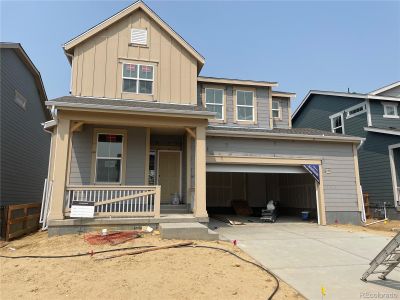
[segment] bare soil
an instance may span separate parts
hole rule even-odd
[[[345,224],[329,225],[331,226],[341,228],[350,231],[365,232],[369,232],[386,236],[393,236],[397,234],[399,232],[400,228],[400,220],[388,220],[385,222],[381,222],[367,226],[358,226],[349,224]],[[366,223],[367,224],[377,221],[378,220],[372,219],[368,219]]]
[[[102,254],[73,258],[51,259],[12,259],[0,258],[0,299],[7,299],[172,299],[266,299],[272,292],[276,284],[271,276],[252,265],[242,261],[229,254],[213,250],[190,247],[186,248],[160,250],[132,256],[126,256],[105,260],[95,260],[94,258],[106,255]],[[14,256],[29,255],[64,255],[144,245],[160,246],[180,242],[176,240],[161,240],[158,235],[149,235],[117,246],[103,245],[89,245],[83,239],[83,235],[68,235],[49,238],[46,232],[39,232],[12,242],[0,249],[0,255]],[[292,288],[280,280],[280,288],[274,299],[305,299]],[[242,257],[249,259],[249,257],[232,244],[225,242],[209,242],[197,241],[196,244],[215,246],[231,250]]]

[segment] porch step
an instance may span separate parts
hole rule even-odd
[[[191,222],[189,223],[163,223],[159,224],[160,234],[161,234],[161,238],[166,239],[171,239],[192,240],[219,240],[219,234],[211,230],[206,226],[202,224],[195,222]]]
[[[173,205],[167,204],[161,204],[160,208],[160,212],[163,214],[180,214],[180,213],[184,214],[189,212],[189,206],[186,204]]]

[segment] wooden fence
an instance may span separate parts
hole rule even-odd
[[[39,203],[31,203],[27,204],[23,204],[13,205],[6,206],[5,213],[6,216],[5,221],[5,237],[6,241],[11,239],[16,238],[28,233],[38,230],[39,226],[39,220],[40,216],[41,204]]]

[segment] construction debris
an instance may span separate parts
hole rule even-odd
[[[141,232],[139,231],[118,231],[116,232],[106,232],[106,234],[103,233],[105,232],[97,233],[90,233],[85,235],[84,238],[85,241],[92,245],[98,245],[105,244],[116,245],[141,237]]]

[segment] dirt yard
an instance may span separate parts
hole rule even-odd
[[[0,258],[0,299],[59,299],[63,298],[76,299],[266,299],[272,292],[275,286],[275,282],[272,277],[254,266],[240,260],[229,254],[212,250],[191,247],[191,248],[168,249],[131,256],[126,256],[105,260],[95,260],[94,258],[111,254],[96,254],[92,257],[88,256],[73,258],[49,259],[12,259]],[[181,241],[162,240],[156,235],[149,235],[116,246],[106,245],[90,245],[84,241],[82,235],[70,235],[48,238],[46,232],[40,232],[12,242],[0,249],[0,255],[14,256],[29,255],[64,255],[144,245],[163,246]],[[292,288],[280,281],[280,288],[274,299],[305,299]],[[243,258],[250,258],[233,245],[226,242],[196,242],[197,244],[221,247],[232,250]]]
[[[344,224],[332,225],[330,226],[337,227],[350,231],[355,231],[359,232],[361,231],[374,233],[387,236],[393,236],[397,234],[400,230],[400,221],[398,220],[389,220],[387,221],[374,224],[367,226],[357,226],[348,224]],[[368,224],[377,221],[373,219],[368,219],[366,223]]]

